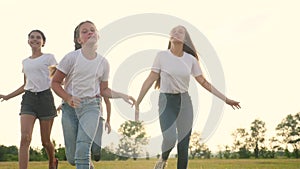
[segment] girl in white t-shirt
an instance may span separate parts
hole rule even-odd
[[[75,50],[67,54],[60,62],[52,80],[52,87],[56,94],[63,99],[62,110],[62,124],[65,143],[67,160],[70,164],[75,165],[77,169],[81,169],[94,168],[90,161],[91,157],[91,148],[98,127],[99,119],[101,115],[101,110],[100,97],[117,98],[121,98],[131,105],[135,103],[134,98],[125,94],[113,91],[108,87],[109,65],[107,59],[96,52],[98,39],[99,39],[98,31],[93,23],[89,21],[84,21],[75,28],[74,34]],[[61,86],[64,79],[64,90]]]
[[[20,116],[21,126],[21,137],[19,153],[19,168],[24,169],[28,167],[29,152],[29,148],[31,140],[33,128],[35,123],[36,119],[40,119],[40,130],[42,143],[48,155],[49,163],[49,169],[57,169],[58,161],[55,157],[55,150],[50,138],[52,126],[54,119],[57,115],[53,97],[52,93],[50,89],[50,80],[48,67],[57,64],[54,55],[42,53],[41,48],[45,45],[46,39],[44,33],[39,30],[32,30],[28,35],[28,43],[31,47],[32,51],[32,55],[24,60],[23,61],[24,84],[13,92],[7,95],[0,95],[0,99],[7,100],[14,97],[19,95],[25,92],[22,97]]]
[[[168,50],[159,52],[156,57],[152,67],[151,72],[143,84],[135,106],[136,108],[136,121],[139,117],[139,105],[147,92],[154,82],[157,81],[155,87],[160,88],[159,105],[159,111],[160,115],[159,117],[161,129],[163,135],[162,152],[162,158],[155,164],[155,169],[161,169],[165,168],[167,160],[171,151],[174,148],[177,138],[178,142],[177,148],[178,154],[177,169],[186,169],[188,164],[188,150],[193,120],[193,109],[190,97],[188,93],[190,75],[194,76],[194,77],[198,83],[210,92],[234,108],[240,108],[239,102],[227,98],[210,84],[204,77],[198,62],[198,57],[195,48],[185,27],[181,26],[178,26],[171,29]]]

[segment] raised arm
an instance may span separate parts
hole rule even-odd
[[[139,105],[142,101],[144,97],[148,91],[149,89],[153,84],[159,77],[159,74],[155,72],[151,71],[149,75],[145,81],[144,82],[142,86],[138,97],[135,105],[136,112],[135,116],[135,120],[138,121],[139,119]]]
[[[237,109],[241,108],[239,104],[239,102],[229,99],[215,88],[215,87],[208,82],[203,75],[198,75],[200,76],[195,77],[196,81],[203,87],[210,92],[222,100],[227,104],[231,106],[232,106],[233,109],[237,108]]]
[[[65,91],[62,87],[63,81],[66,76],[64,73],[57,69],[52,79],[51,86],[54,92],[66,102],[70,105],[70,106],[75,107],[79,106],[80,102],[80,99],[72,96]]]
[[[24,82],[22,86],[21,86],[13,92],[7,95],[4,95],[0,94],[0,97],[1,101],[8,100],[21,94],[25,91],[24,89],[26,82],[26,77],[24,73]]]

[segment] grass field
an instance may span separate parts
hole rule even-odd
[[[257,160],[253,159],[241,160],[229,160],[211,159],[206,160],[190,160],[188,169],[300,169],[300,159],[261,159]],[[95,162],[95,169],[152,169],[157,159],[153,159],[149,160],[139,160],[135,161],[131,160],[125,161],[105,161]],[[18,162],[0,162],[0,169],[18,169]],[[47,162],[29,162],[29,169],[47,169]],[[63,161],[59,161],[59,169],[74,169],[76,168]],[[176,159],[169,159],[166,169],[176,169]]]

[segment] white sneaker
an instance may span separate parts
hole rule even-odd
[[[166,167],[167,163],[168,162],[161,159],[160,160],[156,162],[154,169],[164,169]]]

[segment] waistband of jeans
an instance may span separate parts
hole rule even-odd
[[[190,94],[187,92],[183,92],[185,93],[159,93],[161,94],[171,96],[177,96],[186,95]]]
[[[27,90],[24,92],[26,93],[34,95],[38,95],[50,92],[51,90],[49,89],[51,88],[47,89],[43,91],[38,92],[34,92]]]
[[[101,99],[101,96],[100,95],[96,95],[94,96],[89,96],[79,98],[81,99],[95,99],[93,98]]]

